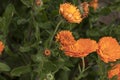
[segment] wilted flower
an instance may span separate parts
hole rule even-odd
[[[77,42],[75,44],[68,46],[64,49],[66,55],[72,57],[85,57],[86,56],[92,52],[96,51],[98,46],[97,45],[96,41],[89,39],[81,39],[77,40]]]
[[[95,11],[98,7],[98,0],[92,0],[89,5],[94,8]]]
[[[61,50],[63,50],[65,46],[71,45],[75,43],[76,42],[71,32],[66,30],[62,31],[61,31],[57,34],[56,39],[56,41],[60,42],[61,46]]]
[[[112,69],[108,71],[108,78],[110,79],[115,76],[119,76],[117,78],[117,80],[120,80],[120,64],[116,64],[116,65],[112,67]]]
[[[84,13],[82,14],[83,18],[87,17],[89,12],[89,6],[88,2],[83,2],[81,5],[83,9]]]
[[[0,55],[4,49],[4,45],[2,41],[0,41]]]
[[[79,10],[78,8],[77,10],[77,7],[69,3],[65,3],[60,5],[60,9],[59,10],[60,14],[62,14],[62,15],[68,22],[73,23],[80,23],[82,21],[81,14]]]
[[[107,62],[117,61],[115,60],[120,59],[120,46],[116,39],[115,39],[111,37],[104,37],[100,39],[98,43],[98,48],[97,52],[100,57],[104,62],[109,63]]]

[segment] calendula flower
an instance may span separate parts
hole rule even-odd
[[[83,2],[81,5],[83,9],[84,13],[82,14],[83,18],[87,17],[89,12],[89,6],[88,2]]]
[[[107,62],[117,61],[115,60],[120,59],[120,46],[116,39],[111,37],[104,37],[100,39],[98,43],[98,48],[97,52],[100,57],[104,62],[109,63]]]
[[[77,10],[77,7],[69,3],[63,3],[65,4],[61,4],[60,7],[59,11],[60,13],[68,22],[73,23],[80,23],[82,21],[81,14],[79,10],[78,8]]]
[[[45,49],[44,54],[44,55],[49,56],[51,53],[52,52],[48,49]]]
[[[4,49],[4,45],[2,41],[0,41],[0,55]]]
[[[117,76],[117,80],[120,80],[120,64],[116,64],[116,65],[112,67],[112,69],[108,71],[108,78],[110,79],[115,76]]]
[[[76,41],[73,36],[71,32],[66,30],[64,31],[62,31],[58,33],[56,37],[56,41],[58,41],[60,43],[61,47],[60,49],[64,51],[65,53],[65,55],[72,57],[84,57],[88,55],[88,54],[93,52],[97,50],[98,46],[96,42],[96,41],[89,39],[80,39]]]
[[[79,41],[78,39],[76,43],[72,45],[66,46],[66,48],[64,48],[65,53],[67,56],[74,57],[84,57],[93,52],[97,50],[98,47],[96,41],[89,39],[79,39]]]
[[[98,0],[92,0],[89,5],[94,8],[95,11],[98,7]]]
[[[56,39],[56,41],[60,42],[61,46],[61,50],[63,50],[65,46],[71,45],[75,43],[76,42],[71,32],[66,30],[62,31],[61,31],[57,34]]]

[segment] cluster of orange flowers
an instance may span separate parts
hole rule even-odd
[[[66,30],[64,31],[60,31],[56,36],[56,42],[57,40],[60,44],[60,49],[64,51],[67,56],[74,57],[84,57],[88,55],[88,54],[94,52],[95,50],[100,57],[105,63],[116,61],[118,59],[120,59],[120,46],[116,39],[115,39],[111,37],[104,37],[100,39],[98,43],[94,40],[88,39],[83,39],[81,38],[77,40],[75,40],[71,32]]]
[[[99,56],[100,56],[101,60],[102,60],[106,63],[115,61],[119,59],[120,59],[120,46],[116,39],[111,37],[103,37],[99,40],[98,44],[95,40],[88,39],[85,39],[81,38],[77,40],[75,40],[71,32],[67,30],[63,30],[65,31],[60,31],[56,36],[56,42],[57,40],[60,44],[60,49],[64,51],[65,55],[66,55],[70,57],[80,57],[78,58],[84,57],[90,54],[91,53],[96,51]],[[120,80],[120,64],[119,64],[115,66],[108,72],[108,78],[112,78],[113,76],[118,75],[118,80]]]
[[[0,55],[4,49],[4,45],[2,41],[0,41]]]
[[[110,79],[115,76],[117,76],[117,80],[120,80],[120,64],[116,64],[116,65],[112,67],[112,69],[108,71],[108,78]]]
[[[98,0],[93,0],[89,3],[87,2],[83,2],[81,5],[82,8],[84,12],[85,13],[81,14],[80,10],[75,6],[69,3],[65,3],[60,5],[60,9],[59,10],[60,14],[62,14],[62,15],[68,22],[73,23],[80,23],[83,19],[84,18],[88,16],[89,10],[89,6],[93,7],[95,11],[98,7]]]
[[[120,59],[120,46],[116,39],[111,37],[103,37],[99,40],[98,44],[95,40],[87,39],[85,39],[81,38],[77,40],[75,40],[71,32],[66,30],[62,31],[60,31],[56,36],[56,42],[57,40],[60,44],[60,49],[64,51],[65,55],[69,56],[70,57],[80,57],[78,58],[84,57],[90,54],[91,53],[96,51],[99,56],[100,56],[101,60],[102,60],[106,63],[115,61],[119,59]],[[120,64],[118,64],[114,66],[108,73],[108,78],[111,78],[116,75],[118,76],[118,80],[120,80]]]
[[[82,57],[86,56],[91,52],[96,51],[97,47],[97,45],[96,41],[88,39],[80,39],[76,41],[73,36],[71,32],[69,31],[62,31],[58,33],[56,37],[56,41],[59,41],[61,45],[59,46],[61,46],[60,49],[64,51],[66,52],[64,53],[68,56],[73,57]],[[86,46],[85,43],[88,43]]]

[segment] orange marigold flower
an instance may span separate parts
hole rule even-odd
[[[52,52],[48,49],[45,49],[44,54],[44,55],[49,56],[51,53]]]
[[[92,0],[89,5],[94,8],[95,11],[98,7],[98,0]]]
[[[4,49],[4,45],[2,41],[0,41],[0,55]]]
[[[60,5],[60,9],[59,10],[60,14],[62,14],[62,15],[68,22],[73,23],[80,23],[82,20],[81,15],[79,9],[77,9],[77,7],[69,3],[65,3]]]
[[[60,42],[61,46],[61,50],[63,50],[65,46],[71,45],[75,43],[76,42],[71,32],[66,30],[62,31],[61,31],[57,34],[56,39],[56,41]]]
[[[89,12],[89,6],[88,2],[83,2],[81,5],[83,9],[84,12],[82,16],[83,16],[83,18],[87,17]]]
[[[111,37],[104,37],[100,39],[98,43],[98,48],[97,52],[98,54],[104,62],[109,63],[107,62],[117,61],[115,60],[120,59],[120,48],[119,44],[116,39],[115,39]]]
[[[64,49],[66,55],[72,57],[85,57],[86,56],[90,53],[96,51],[98,47],[96,41],[89,39],[81,39],[77,40],[77,42],[75,44],[68,46]]]
[[[118,65],[113,66],[111,70],[108,71],[108,78],[110,79],[115,76],[119,76],[117,78],[117,80],[120,80],[120,64],[116,64]]]

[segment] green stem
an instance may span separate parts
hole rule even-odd
[[[79,63],[78,66],[79,72],[83,72],[82,71]]]
[[[72,25],[73,24],[70,24],[69,29],[70,30],[72,30],[72,27],[71,29]]]
[[[86,71],[85,70],[85,61],[83,56],[82,58],[82,72]]]
[[[59,27],[63,20],[60,20],[56,27],[52,36],[50,39],[49,46],[50,49],[52,41],[54,37],[54,36],[56,33]]]
[[[82,59],[82,70],[79,64],[78,68],[80,73],[79,76],[74,80],[80,80],[83,76],[83,74],[85,70],[85,62],[84,57],[80,58]]]
[[[105,73],[103,72],[106,72],[105,67],[103,67],[104,64],[102,62],[99,56],[97,62],[99,69],[100,80],[104,80],[105,78]]]

